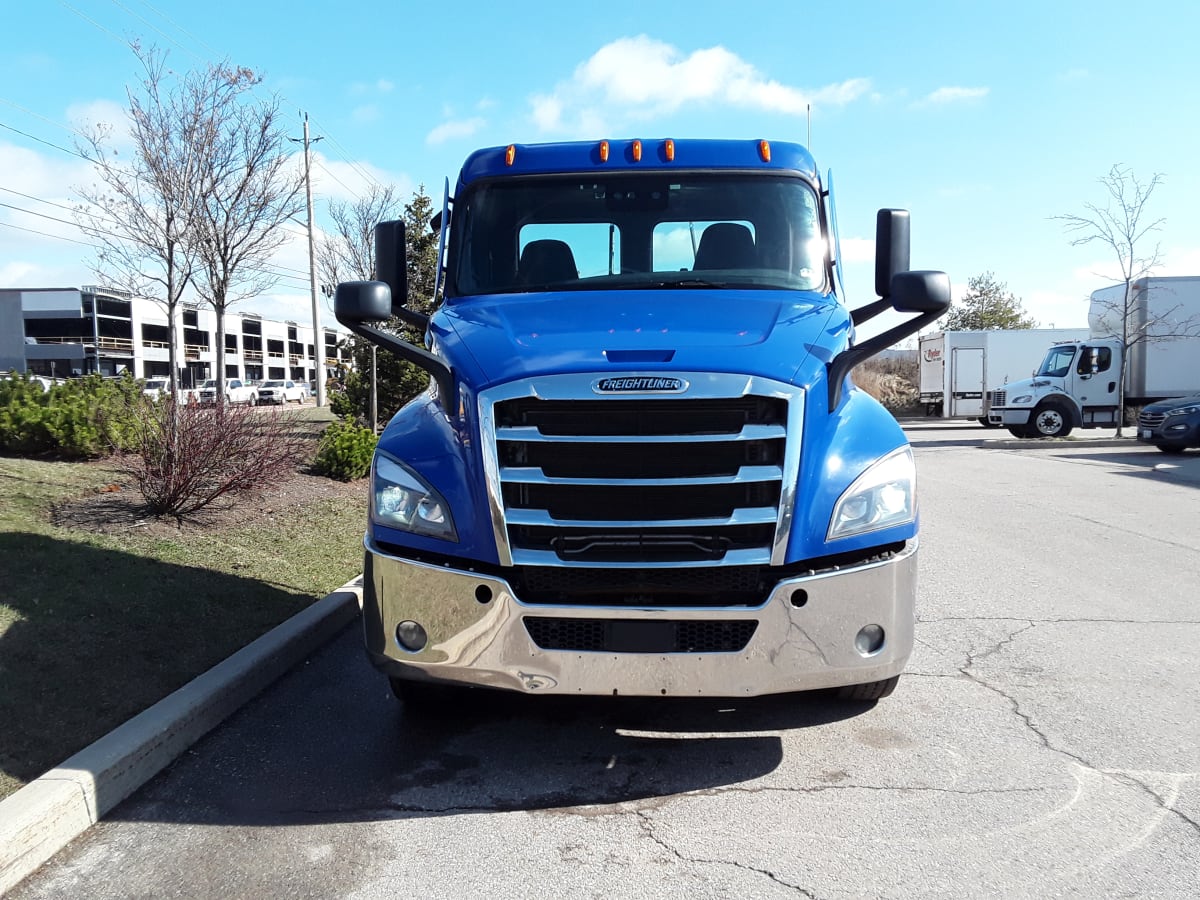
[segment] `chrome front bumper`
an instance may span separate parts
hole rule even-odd
[[[520,602],[504,579],[414,562],[385,554],[368,542],[364,598],[364,623],[368,652],[374,664],[391,677],[464,683],[526,692],[591,695],[746,696],[825,688],[883,680],[902,672],[913,645],[917,550],[915,540],[899,555],[889,560],[781,581],[760,608],[651,608],[531,605]],[[587,620],[758,621],[752,637],[741,651],[690,653],[587,652],[543,649],[532,640],[522,619],[536,616]],[[420,623],[429,639],[420,652],[409,652],[396,641],[396,626],[405,620]],[[884,628],[883,645],[869,655],[856,648],[856,636],[868,624]]]

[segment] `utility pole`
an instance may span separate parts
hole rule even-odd
[[[322,140],[320,136],[310,140],[308,114],[304,113],[303,129],[304,167],[307,211],[307,236],[310,271],[310,285],[313,331],[313,346],[314,362],[317,385],[317,406],[322,407],[326,405],[326,381],[323,354],[324,346],[323,333],[320,326],[317,278],[313,226],[313,208],[310,171],[310,144]],[[299,142],[297,138],[289,138],[294,142]]]

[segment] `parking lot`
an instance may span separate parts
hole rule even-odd
[[[896,693],[875,705],[837,703],[822,695],[792,695],[748,701],[613,701],[504,698],[468,718],[440,725],[408,716],[366,661],[354,626],[259,697],[12,893],[18,898],[98,897],[730,897],[1196,896],[1200,865],[1200,613],[1200,451],[1172,457],[1128,441],[1019,442],[975,424],[911,424],[918,462],[922,542],[916,651]]]

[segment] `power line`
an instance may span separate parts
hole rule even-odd
[[[95,162],[76,150],[66,148],[30,134],[0,121],[0,127],[9,130],[26,138],[80,158],[88,162]]]

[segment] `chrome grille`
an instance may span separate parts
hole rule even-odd
[[[1141,412],[1138,418],[1139,426],[1152,428],[1162,424],[1166,417],[1165,413],[1145,412]]]
[[[540,566],[688,566],[763,565],[779,561],[793,502],[799,448],[789,444],[788,434],[798,434],[804,394],[793,388],[742,376],[690,375],[690,396],[641,394],[596,396],[593,377],[559,376],[487,393],[480,401],[489,449],[489,484],[501,560],[506,564]]]
[[[990,392],[991,396],[990,406],[987,408],[995,408],[1004,407],[1006,404],[1006,396],[1007,392],[1003,390],[998,390],[996,391]]]

